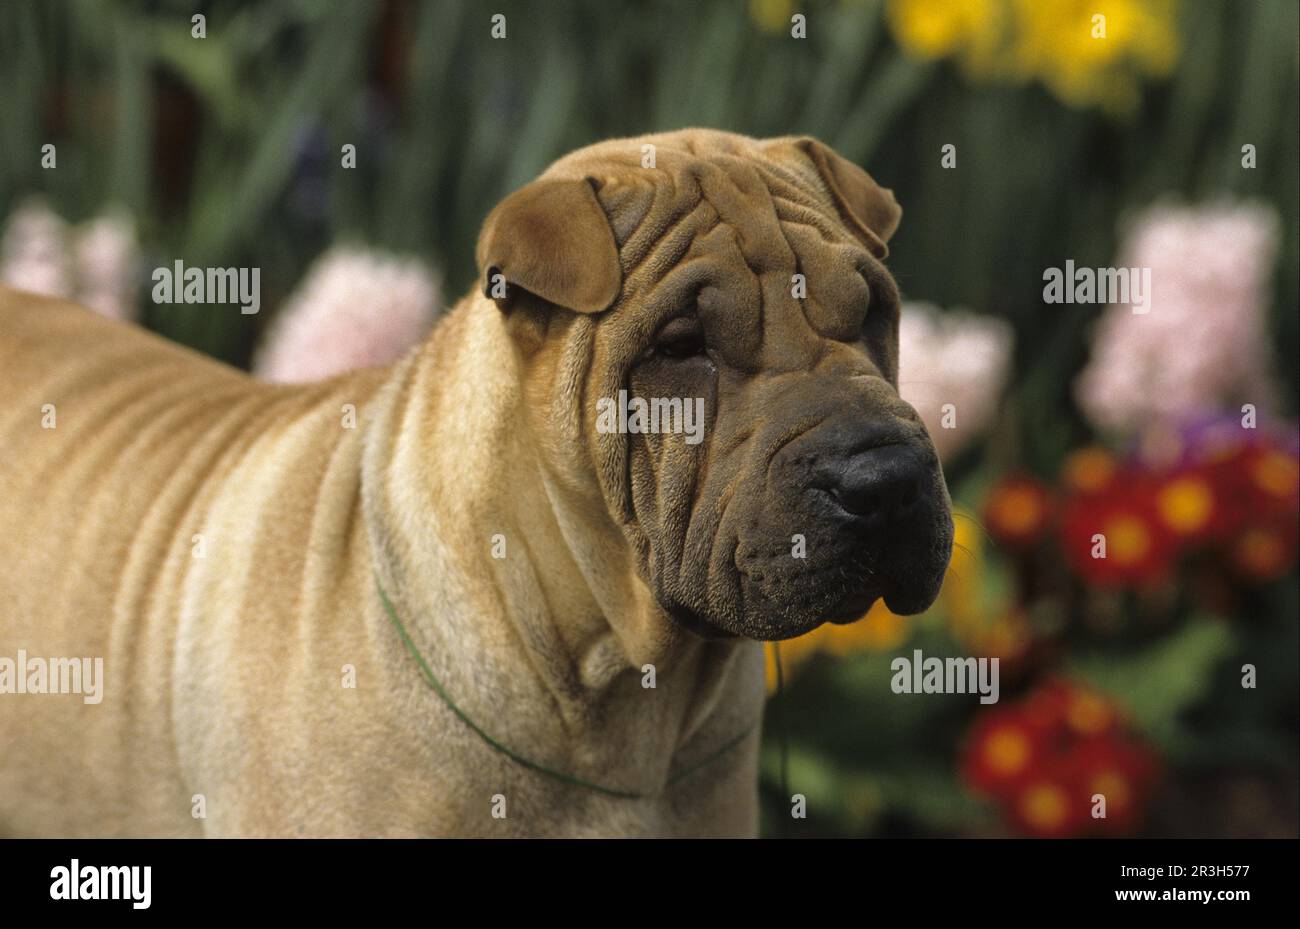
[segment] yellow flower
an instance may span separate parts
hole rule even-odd
[[[794,7],[793,0],[750,0],[749,4],[750,18],[762,29],[769,32],[783,32],[790,28]]]
[[[990,604],[986,589],[984,554],[984,535],[977,521],[958,512],[954,520],[954,551],[940,596],[951,634],[977,655],[1013,659],[1024,653],[1033,638],[1033,631],[1026,615],[999,595]]]
[[[1179,54],[1174,0],[890,0],[885,12],[890,29],[903,49],[921,58],[953,57],[973,77],[1043,82],[1059,99],[1076,106],[1100,105],[1121,112],[1136,104],[1139,76],[1168,76]]]
[[[1005,11],[1004,0],[890,0],[885,12],[891,28],[902,47],[921,58],[939,58],[961,53],[968,68],[986,63],[998,45]]]
[[[766,670],[765,676],[768,693],[775,693],[777,686],[776,655],[779,648],[785,682],[789,681],[797,667],[820,649],[825,627],[823,626],[805,635],[779,642],[768,643],[765,647]]]
[[[958,512],[954,514],[954,541],[952,555],[940,594],[941,601],[946,610],[954,633],[960,636],[982,622],[980,603],[983,591],[982,573],[983,569],[983,534],[979,524],[975,519]]]
[[[823,646],[825,650],[834,655],[844,655],[862,650],[883,651],[892,649],[906,642],[911,632],[910,620],[893,613],[879,599],[862,619],[847,625],[832,625],[827,627]]]
[[[1019,37],[1015,45],[1014,64],[1021,77],[1041,79],[1062,101],[1079,106],[1098,104],[1117,110],[1127,110],[1137,102],[1137,77],[1141,73],[1164,77],[1171,71],[1178,52],[1172,0],[1014,0]]]
[[[884,651],[894,649],[905,643],[911,635],[913,620],[894,614],[880,600],[875,603],[864,617],[850,624],[825,624],[804,635],[779,643],[783,670],[787,682],[799,665],[818,652],[841,656],[861,651]],[[769,692],[774,692],[776,687],[775,651],[777,642],[767,646],[767,668],[766,679]]]

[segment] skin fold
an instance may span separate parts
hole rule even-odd
[[[401,361],[311,385],[269,385],[173,344],[60,301],[0,289],[0,595],[0,655],[104,657],[104,698],[95,706],[72,694],[0,694],[0,834],[66,836],[581,836],[754,835],[757,830],[757,755],[764,694],[762,643],[859,616],[877,596],[902,613],[924,609],[937,590],[952,540],[948,498],[931,444],[916,414],[897,397],[897,291],[882,262],[900,212],[888,190],[811,138],[758,140],[702,129],[592,145],[561,160],[490,213],[479,240],[480,283]],[[596,402],[623,389],[639,396],[703,397],[705,438],[599,432]],[[544,765],[640,798],[609,797],[523,768],[485,744],[428,687],[379,603],[377,578],[431,669],[467,715],[509,748]],[[805,538],[806,558],[789,557],[793,535]],[[55,406],[57,427],[42,428],[43,405]],[[792,274],[806,279],[806,294],[792,296]]]

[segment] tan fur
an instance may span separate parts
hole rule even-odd
[[[593,436],[584,384],[611,360],[592,316],[507,312],[477,292],[461,302],[427,341],[395,365],[305,386],[270,386],[132,327],[111,323],[67,303],[0,289],[0,656],[103,656],[106,696],[96,707],[73,695],[0,695],[0,835],[124,836],[748,835],[757,832],[757,729],[733,752],[666,788],[668,778],[758,722],[764,698],[761,645],[745,638],[698,638],[668,619],[646,582],[646,547],[623,517],[622,467]],[[632,202],[633,219],[619,207],[616,175],[635,175],[635,144],[595,146],[557,164],[546,177],[570,182],[600,168],[602,195],[627,270],[662,278],[679,260],[644,251],[672,234],[673,201]],[[723,133],[689,132],[655,138],[682,151],[721,150],[729,160],[770,156],[822,236],[875,245],[837,216],[836,197],[883,197],[849,173],[830,185],[807,158]],[[421,651],[465,711],[514,750],[579,777],[647,795],[645,799],[612,799],[529,772],[483,744],[427,687],[384,613],[374,587],[378,574]],[[597,286],[560,273],[545,287],[579,287],[585,314],[610,293],[607,268]],[[624,329],[646,329],[636,297],[625,294],[614,314]],[[57,407],[57,429],[41,428],[42,404]],[[872,200],[863,209],[897,223],[887,206]],[[343,428],[344,404],[357,406],[357,428]],[[657,687],[641,687],[646,664],[656,666]],[[356,667],[356,689],[342,687],[344,665]],[[507,558],[490,555],[497,533],[506,538]],[[505,796],[506,818],[492,817],[494,795]],[[204,796],[206,819],[191,816],[196,794]],[[203,536],[206,556],[193,557],[194,536]]]

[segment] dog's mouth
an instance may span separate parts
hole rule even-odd
[[[764,484],[753,491],[723,498],[731,507],[706,502],[699,512],[717,511],[719,523],[709,525],[713,535],[692,541],[687,550],[707,552],[706,557],[655,557],[653,541],[646,573],[656,598],[678,627],[705,638],[738,637],[772,642],[801,636],[823,624],[847,625],[862,619],[880,602],[897,615],[916,615],[926,610],[937,596],[947,567],[952,533],[947,494],[932,450],[894,442],[848,457],[834,487],[823,488],[802,462],[814,452],[798,449],[799,456],[777,459],[774,472],[761,472]]]
[[[854,587],[831,601],[831,606],[818,609],[806,609],[797,617],[786,612],[790,607],[779,608],[784,620],[778,619],[758,629],[749,629],[739,623],[713,620],[708,614],[678,603],[660,601],[672,621],[685,630],[704,639],[723,639],[747,637],[771,640],[790,638],[806,633],[824,623],[848,625],[863,619],[881,601],[897,615],[911,615],[921,612],[933,598],[929,592],[912,591],[907,584],[897,583],[890,579],[872,576],[865,584]]]
[[[827,622],[837,625],[845,625],[850,624],[864,617],[879,600],[886,595],[883,585],[874,584],[859,592],[852,592],[847,595],[826,614],[824,618]]]
[[[796,636],[809,631],[824,623],[847,625],[864,618],[876,603],[891,598],[894,587],[888,580],[871,576],[868,571],[868,582],[854,586],[839,596],[829,591],[823,591],[821,597],[824,604],[830,597],[830,605],[807,610],[797,621],[773,624],[758,635],[735,624],[714,621],[707,613],[679,603],[660,601],[674,623],[689,632],[706,639],[720,639],[750,637],[775,640]]]

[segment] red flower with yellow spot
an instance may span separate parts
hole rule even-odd
[[[1225,460],[1207,464],[1184,467],[1162,476],[1154,490],[1154,508],[1163,529],[1182,547],[1191,547],[1229,538],[1239,530],[1247,515],[1236,466],[1232,461]]]
[[[991,490],[985,502],[984,517],[986,528],[991,537],[1004,546],[1015,548],[1028,546],[1042,537],[1049,525],[1052,515],[1052,499],[1045,484],[1028,475],[1015,475],[1003,479]]]
[[[1066,459],[1060,474],[1061,483],[1068,491],[1085,494],[1096,494],[1101,493],[1111,487],[1119,471],[1118,465],[1113,454],[1100,446],[1089,446],[1072,452]]]
[[[1258,582],[1276,579],[1291,570],[1296,561],[1300,508],[1300,462],[1293,451],[1271,444],[1259,443],[1239,448],[1236,452],[1213,466],[1234,517],[1218,535],[1223,556],[1233,571],[1247,581]]]
[[[1110,733],[1118,723],[1118,716],[1114,705],[1094,692],[1083,689],[1075,689],[1066,704],[1064,718],[1067,726],[1073,734],[1086,737],[1094,737]]]
[[[1064,838],[1079,835],[1087,824],[1089,810],[1075,783],[1062,773],[1033,779],[1011,799],[1007,809],[1008,818],[1019,831],[1027,835],[1040,838]]]
[[[1254,504],[1271,509],[1282,509],[1293,512],[1300,508],[1300,460],[1293,453],[1275,447],[1257,446],[1248,449],[1234,462],[1244,476],[1247,491]]]
[[[1151,480],[1147,475],[1132,472],[1118,478],[1114,487],[1101,494],[1078,494],[1064,506],[1061,525],[1062,547],[1068,562],[1085,581],[1098,587],[1137,587],[1153,585],[1165,579],[1172,571],[1176,539],[1160,517]]]
[[[1115,730],[1120,721],[1118,707],[1103,695],[1089,687],[1053,678],[1042,684],[1025,701],[1027,712],[1040,728],[1060,732],[1066,736],[1093,737],[1107,734]]]
[[[1099,691],[1067,681],[1050,679],[1016,704],[987,711],[974,723],[961,760],[962,778],[973,790],[996,801],[1010,824],[1022,834],[1044,838],[1096,834],[1128,834],[1141,822],[1157,773],[1156,758],[1126,732],[1121,708]]]
[[[1092,831],[1109,835],[1130,835],[1140,824],[1158,775],[1157,761],[1152,753],[1134,742],[1121,738],[1092,738],[1075,744],[1062,760],[1063,766],[1070,771],[1080,799],[1087,809],[1089,826]]]
[[[1216,509],[1216,491],[1205,474],[1194,472],[1176,475],[1165,481],[1156,494],[1156,509],[1165,527],[1176,535],[1186,538],[1205,535],[1212,524]]]
[[[1244,578],[1255,581],[1267,581],[1275,579],[1287,573],[1295,563],[1297,554],[1297,525],[1293,514],[1273,516],[1248,525],[1227,545],[1227,555],[1232,568]]]
[[[1020,786],[1037,766],[1046,733],[1026,714],[1017,710],[989,712],[977,720],[968,738],[962,764],[964,780],[976,791],[993,796],[1008,795]]]

